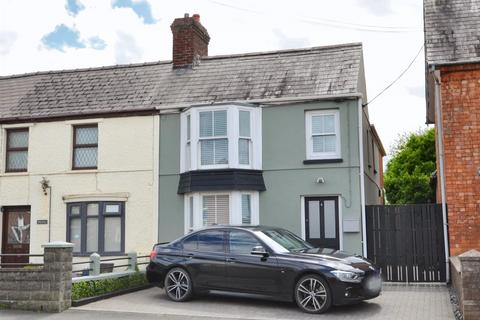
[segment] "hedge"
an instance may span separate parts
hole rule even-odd
[[[82,281],[80,282],[72,283],[72,300],[77,300],[85,298],[99,296],[101,295],[118,291],[125,289],[137,287],[148,284],[145,274],[140,272],[133,273],[134,274],[118,278],[113,278],[97,280]]]

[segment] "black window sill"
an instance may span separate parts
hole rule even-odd
[[[304,165],[313,164],[324,164],[335,163],[339,163],[343,162],[343,159],[341,158],[338,158],[334,159],[318,159],[304,160],[303,163]]]

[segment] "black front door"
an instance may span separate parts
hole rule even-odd
[[[315,246],[315,247],[339,249],[339,226],[338,203],[338,197],[309,197],[305,199],[305,227],[306,241]]]
[[[266,257],[251,254],[253,247],[262,245],[254,235],[244,231],[238,230],[229,232],[226,260],[226,266],[229,288],[235,291],[265,294],[278,293],[281,288],[281,271],[278,267],[276,258],[272,256]]]

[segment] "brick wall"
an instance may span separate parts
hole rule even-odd
[[[72,247],[68,245],[55,243],[44,246],[44,267],[38,270],[32,269],[0,269],[0,306],[15,309],[52,312],[60,312],[70,307],[71,303],[72,256]]]
[[[468,65],[441,67],[441,89],[445,161],[445,177],[448,212],[450,251],[452,257],[470,249],[480,249],[480,177],[478,173],[480,166],[480,63]],[[439,201],[442,197],[436,196]]]

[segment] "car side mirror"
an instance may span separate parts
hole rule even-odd
[[[263,246],[256,246],[252,248],[251,253],[253,255],[257,255],[261,256],[266,257],[269,255],[268,253]]]

